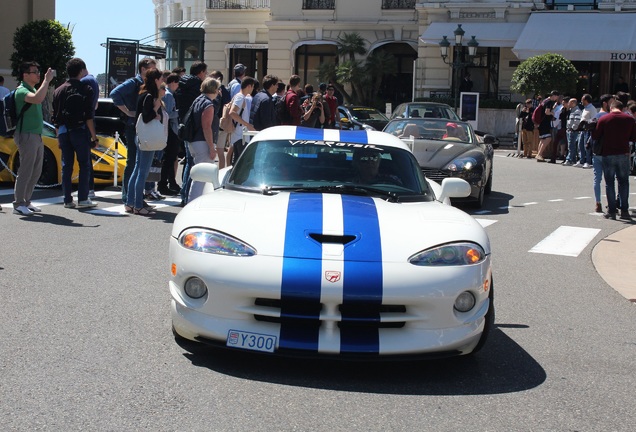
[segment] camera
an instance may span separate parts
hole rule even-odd
[[[57,72],[56,70],[52,70],[52,76],[53,78],[57,77]]]

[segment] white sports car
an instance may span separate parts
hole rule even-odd
[[[447,178],[440,185],[424,178],[410,149],[399,139],[384,132],[324,130],[279,125],[256,134],[234,166],[219,172],[215,164],[199,164],[192,169],[192,179],[206,182],[203,195],[184,207],[175,220],[170,241],[171,278],[169,282],[174,337],[233,348],[268,352],[273,354],[373,358],[407,356],[447,356],[468,354],[481,349],[494,322],[493,287],[489,238],[480,224],[469,215],[449,205],[449,198],[467,196],[471,188],[463,179]]]

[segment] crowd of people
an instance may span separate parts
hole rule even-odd
[[[625,91],[619,91],[616,95],[606,94],[600,97],[598,110],[590,94],[585,94],[579,99],[562,95],[559,91],[553,91],[544,98],[537,96],[518,105],[516,110],[517,118],[516,130],[522,150],[517,157],[534,159],[538,162],[556,163],[559,158],[562,166],[593,169],[593,187],[595,199],[595,212],[603,213],[606,218],[615,220],[620,209],[619,219],[631,220],[628,201],[629,193],[629,179],[636,136],[636,103]],[[601,184],[604,179],[607,199],[606,211],[604,212],[601,197]],[[616,189],[618,183],[618,195]]]

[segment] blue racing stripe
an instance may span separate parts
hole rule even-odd
[[[320,303],[322,268],[322,250],[320,245],[309,238],[306,232],[322,232],[323,207],[322,194],[291,193],[289,199],[286,224],[281,289],[281,323],[279,348],[286,349],[318,350]]]
[[[345,142],[361,144],[368,144],[368,136],[366,130],[356,131],[352,131],[340,130],[340,141]]]
[[[343,299],[341,333],[341,352],[368,353],[379,353],[379,341],[378,324],[380,320],[379,306],[382,304],[383,288],[382,254],[379,221],[375,204],[372,198],[342,195],[345,234],[356,234],[360,237],[358,241],[346,247],[344,253],[343,292]]]
[[[296,127],[296,133],[295,140],[304,140],[319,141],[324,139],[324,133],[322,129],[314,128],[300,127]]]

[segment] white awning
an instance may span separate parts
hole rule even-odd
[[[530,57],[547,53],[561,54],[570,61],[620,61],[625,62],[636,61],[636,14],[627,12],[613,13],[595,11],[591,12],[568,12],[533,12],[512,50],[520,60],[524,60]]]
[[[462,44],[466,44],[475,35],[480,47],[513,47],[519,36],[524,28],[525,23],[460,23],[465,32]],[[425,30],[420,39],[423,43],[432,44],[437,44],[441,41],[443,36],[447,36],[451,45],[455,45],[454,36],[454,32],[459,24],[455,22],[448,22],[440,23],[433,23]]]

